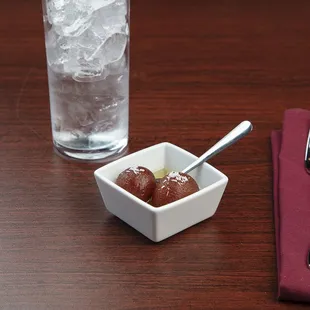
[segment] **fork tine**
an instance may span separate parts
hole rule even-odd
[[[305,160],[304,158],[305,163],[305,167],[306,171],[310,174],[310,131],[309,129],[307,140],[305,152]]]

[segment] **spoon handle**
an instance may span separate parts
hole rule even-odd
[[[250,121],[243,121],[236,127],[220,140],[212,147],[196,160],[182,171],[184,173],[188,173],[197,167],[201,164],[220,152],[229,146],[233,144],[243,137],[245,136],[252,131],[253,127]]]

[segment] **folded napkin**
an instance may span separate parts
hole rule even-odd
[[[283,126],[281,131],[273,131],[271,135],[273,167],[274,218],[276,235],[277,267],[278,271],[278,300],[284,300],[302,302],[310,302],[310,270],[307,264],[307,256],[310,249],[310,175],[305,171],[304,160],[305,151],[308,134],[310,127],[310,111],[299,109],[291,109],[286,111],[284,115]]]

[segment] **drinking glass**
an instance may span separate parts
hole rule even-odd
[[[130,0],[42,0],[49,93],[52,133],[54,145],[59,152],[70,157],[83,160],[109,160],[120,154],[126,149],[128,141],[129,93],[129,12]]]

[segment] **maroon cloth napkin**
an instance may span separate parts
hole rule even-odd
[[[307,265],[307,255],[310,248],[310,175],[306,172],[304,164],[304,158],[307,138],[310,127],[310,111],[299,109],[289,109],[284,114],[283,127],[281,131],[273,131],[271,135],[273,167],[273,178],[274,184],[273,188],[274,198],[274,218],[276,234],[277,267],[278,271],[278,300],[284,300],[302,302],[310,302],[310,270]]]

